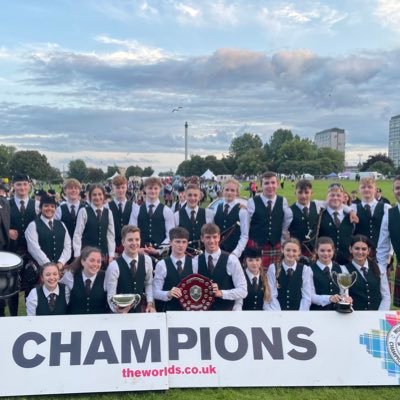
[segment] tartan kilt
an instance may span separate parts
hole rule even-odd
[[[282,247],[280,242],[273,246],[268,243],[260,246],[255,242],[253,240],[249,240],[247,244],[247,248],[260,248],[262,253],[262,265],[265,273],[267,273],[268,269],[271,264],[276,264],[280,262],[282,253],[281,249]]]
[[[395,270],[394,286],[393,295],[393,305],[397,307],[400,307],[400,264],[397,264],[397,266]]]

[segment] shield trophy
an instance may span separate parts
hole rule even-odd
[[[183,310],[188,311],[206,311],[210,309],[213,303],[214,299],[214,295],[212,287],[212,281],[208,278],[200,274],[191,274],[184,278],[183,278],[177,287],[181,289],[182,295],[178,300]]]
[[[351,303],[345,301],[344,299],[349,296],[349,288],[354,285],[357,279],[357,274],[354,270],[351,274],[349,273],[336,273],[334,270],[332,273],[332,279],[335,284],[339,287],[340,291],[340,295],[342,299],[337,303],[336,311],[343,313],[350,313],[353,311]]]
[[[111,297],[111,302],[115,305],[121,308],[124,308],[128,306],[132,306],[131,308],[133,309],[137,307],[141,300],[141,296],[138,294],[116,294],[112,296]]]

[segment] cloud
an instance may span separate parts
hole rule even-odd
[[[375,13],[380,20],[382,24],[397,32],[400,32],[400,2],[397,0],[378,0],[376,9]]]

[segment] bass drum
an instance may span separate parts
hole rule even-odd
[[[0,251],[0,299],[5,299],[14,295],[20,291],[20,285],[19,272],[23,264],[23,260],[17,255],[13,253],[2,251]]]

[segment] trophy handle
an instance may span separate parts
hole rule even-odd
[[[354,285],[354,284],[357,280],[357,272],[353,271],[351,274],[352,278],[352,283],[350,287]]]
[[[135,298],[133,304],[132,302],[132,307],[133,309],[137,307],[137,306],[140,302],[141,300],[141,296],[139,294],[135,294]]]

